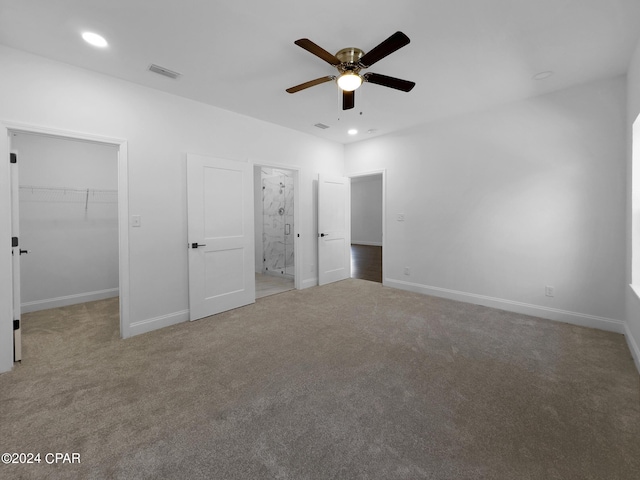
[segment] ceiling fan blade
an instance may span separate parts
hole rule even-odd
[[[365,81],[371,83],[392,88],[406,92],[411,91],[415,85],[415,82],[405,80],[397,78],[369,72],[363,75]]]
[[[295,41],[294,43],[304,49],[320,58],[330,64],[337,67],[341,62],[338,58],[313,42],[307,38],[303,38]]]
[[[410,39],[402,32],[398,31],[382,42],[360,58],[359,63],[363,68],[367,68],[392,53],[410,43]]]
[[[301,84],[287,89],[285,90],[289,93],[295,93],[310,87],[334,80],[336,78],[333,76],[327,76],[325,77],[321,77]]]
[[[342,110],[346,110],[354,108],[355,104],[355,91],[343,91],[343,105]]]

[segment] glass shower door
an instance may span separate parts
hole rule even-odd
[[[293,177],[284,172],[274,169],[263,169],[262,174],[263,209],[263,273],[294,276],[294,249],[293,226]]]

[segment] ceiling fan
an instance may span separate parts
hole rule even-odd
[[[318,78],[287,89],[287,93],[295,93],[310,87],[334,80],[336,80],[339,87],[343,92],[343,110],[354,109],[355,101],[355,91],[363,82],[367,82],[408,92],[415,86],[415,82],[370,72],[360,75],[360,70],[368,68],[383,58],[410,43],[410,39],[403,33],[398,31],[382,42],[367,53],[358,48],[344,48],[333,55],[307,38],[296,40],[294,43],[337,68],[338,75],[331,75]]]

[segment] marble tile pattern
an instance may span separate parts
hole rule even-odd
[[[263,213],[263,272],[268,274],[287,275],[294,275],[294,265],[293,184],[293,178],[291,172],[270,168],[263,168],[262,173]]]

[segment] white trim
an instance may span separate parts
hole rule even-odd
[[[370,242],[364,241],[352,240],[351,243],[351,245],[355,245],[372,246],[378,246],[382,247],[382,242]]]
[[[483,305],[507,311],[524,314],[561,322],[623,334],[625,333],[625,322],[618,320],[570,311],[492,297],[425,285],[391,279],[385,279],[385,285],[391,287],[423,294],[441,297],[464,302]]]
[[[28,134],[34,134],[60,138],[60,137],[71,140],[82,140],[109,145],[119,145],[127,141],[120,138],[91,134],[91,133],[62,130],[52,128],[13,122],[9,122],[3,121],[2,124],[6,129],[12,132]]]
[[[384,175],[386,173],[386,169],[377,169],[379,170],[374,170],[362,172],[356,172],[346,175],[350,178],[362,177],[369,176],[376,176],[382,174]]]
[[[640,348],[629,327],[628,322],[625,325],[625,334],[628,346],[634,360],[637,369],[640,374]],[[640,285],[629,284],[629,286],[636,298],[636,300],[640,299]]]
[[[129,188],[128,165],[128,142],[122,140],[119,145],[118,158],[118,224],[119,246],[119,281],[120,303],[120,330],[121,338],[128,338],[130,334],[130,263],[129,236]]]
[[[302,281],[302,289],[318,286],[318,281],[317,277],[313,277],[315,278],[306,279]]]
[[[115,297],[119,295],[119,288],[111,288],[113,289],[108,289],[71,295],[28,302],[21,303],[21,312],[26,313],[38,311],[52,308],[56,308],[71,305],[109,298]]]
[[[629,349],[634,360],[635,366],[640,374],[640,348],[636,342],[629,328],[628,324],[625,323],[625,332],[624,332]]]
[[[129,327],[130,336],[133,336],[149,332],[177,324],[187,322],[189,321],[189,309],[157,317],[139,321],[132,323]]]

